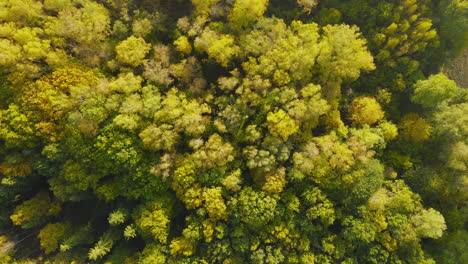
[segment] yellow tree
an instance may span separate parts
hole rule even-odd
[[[220,64],[226,68],[228,64],[233,57],[237,56],[241,49],[235,44],[234,36],[227,34],[221,34],[207,27],[203,31],[201,35],[195,39],[195,43],[194,44],[196,49],[207,53],[209,57],[213,59]]]
[[[357,26],[341,25],[328,25],[323,28],[324,35],[321,41],[321,52],[317,59],[321,69],[321,79],[326,85],[327,97],[333,98],[337,96],[343,79],[355,79],[359,77],[361,71],[370,71],[375,69],[372,55],[367,49],[366,41],[359,32]]]
[[[415,113],[410,113],[405,116],[399,126],[400,130],[400,134],[402,138],[406,140],[411,141],[418,143],[426,140],[431,136],[432,127],[421,117]]]
[[[375,98],[371,97],[358,97],[353,100],[349,109],[349,118],[353,123],[353,125],[364,125],[366,124],[371,125],[379,121],[384,118],[384,113],[380,105]]]
[[[35,221],[37,221],[44,217],[56,215],[61,211],[61,207],[59,203],[50,199],[49,195],[45,192],[40,192],[32,198],[23,202],[15,208],[14,213],[10,217],[14,225],[21,225],[29,223]]]
[[[217,3],[221,0],[191,0],[192,3],[195,7],[195,13],[198,15],[207,16],[210,12],[211,8]]]
[[[131,36],[120,43],[116,47],[117,58],[116,56],[117,61],[123,64],[127,64],[131,66],[135,67],[143,63],[143,60],[150,50],[150,44],[146,43],[144,39],[139,37]]]
[[[233,28],[242,28],[248,25],[252,22],[261,17],[266,10],[269,0],[236,0],[233,8],[231,12],[228,17],[228,19],[232,24]]]
[[[64,223],[51,223],[47,224],[44,228],[42,228],[37,237],[40,239],[40,245],[46,254],[49,254],[57,249],[59,245],[60,240],[65,239],[71,229],[70,223],[62,222]]]
[[[276,111],[268,113],[267,118],[266,126],[267,126],[271,134],[277,136],[281,138],[285,141],[292,135],[298,131],[299,127],[296,120],[292,119],[286,112],[281,109],[277,109]]]

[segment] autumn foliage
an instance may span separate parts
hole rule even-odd
[[[0,0],[0,263],[93,264],[231,264],[372,263],[376,264],[467,263],[466,244],[468,93],[439,71],[445,59],[459,52],[448,48],[465,47],[463,34],[449,26],[448,14],[453,14],[454,21],[464,21],[467,8],[461,1],[293,0],[126,1],[117,0]],[[3,245],[15,244],[9,251]]]

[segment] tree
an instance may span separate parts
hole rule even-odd
[[[171,150],[174,145],[178,140],[179,136],[174,130],[173,126],[166,124],[159,126],[151,125],[143,130],[139,135],[145,147],[151,150],[158,150],[162,149],[167,150]]]
[[[202,0],[191,0],[192,4],[194,5],[196,10],[196,14],[207,16],[210,12],[210,10],[215,4],[219,2],[219,0],[210,0],[206,1]]]
[[[328,226],[334,223],[336,219],[336,213],[333,204],[319,188],[315,187],[303,193],[302,196],[303,203],[306,208],[305,215],[309,220],[315,221],[319,221],[323,226]]]
[[[114,233],[113,235],[111,231],[107,231],[109,232],[104,233],[97,242],[94,246],[94,247],[89,250],[88,254],[88,258],[91,260],[97,260],[104,257],[105,256],[109,253],[114,245],[115,241],[115,235]]]
[[[412,113],[405,115],[400,125],[400,136],[404,139],[409,141],[420,142],[427,140],[431,136],[432,127],[421,117],[418,114]]]
[[[234,160],[234,150],[232,146],[228,143],[224,143],[220,135],[218,134],[213,134],[204,145],[191,155],[196,165],[203,168],[221,167]]]
[[[467,19],[468,5],[463,1],[458,0],[452,1],[449,0],[439,1],[439,6],[435,9],[437,11],[436,17],[439,21],[437,26],[441,41],[441,45],[449,56],[455,56],[462,52],[462,51],[468,42],[468,38],[466,34],[467,30]]]
[[[343,233],[345,238],[356,243],[362,243],[366,244],[370,243],[374,240],[376,235],[375,228],[372,224],[364,220],[360,219],[347,218],[343,221],[343,225],[346,227]]]
[[[7,147],[30,146],[34,146],[34,135],[35,129],[32,122],[25,113],[19,112],[21,111],[18,105],[12,104],[6,110],[0,110],[0,122],[2,125],[0,128],[0,138],[5,142]]]
[[[65,41],[73,40],[77,45],[71,42],[74,47],[74,53],[86,58],[88,56],[87,61],[93,61],[89,57],[98,56],[102,56],[103,45],[99,45],[110,35],[110,15],[108,10],[102,5],[93,1],[87,0],[82,0],[79,4],[74,2],[62,7],[58,11],[58,17],[51,16],[45,24],[44,29],[47,34],[53,37],[53,44],[62,47]]]
[[[282,192],[284,188],[287,183],[285,175],[285,168],[280,168],[278,170],[268,174],[265,177],[265,182],[263,186],[262,185],[262,190],[269,193],[278,193]]]
[[[442,232],[447,228],[445,224],[444,217],[437,211],[431,208],[427,210],[423,210],[416,215],[412,216],[411,221],[415,228],[417,234],[421,237],[439,238],[442,236]]]
[[[98,182],[102,176],[97,175],[89,172],[78,162],[72,160],[68,160],[62,167],[58,176],[54,178],[49,180],[50,188],[54,193],[56,197],[63,201],[77,199],[75,196],[81,192],[86,191],[92,188],[96,188]]]
[[[57,201],[52,201],[49,196],[46,192],[39,192],[32,198],[23,202],[15,208],[14,213],[10,217],[11,221],[16,225],[21,225],[34,227],[35,226],[42,221],[45,217],[57,215],[62,209],[60,205]]]
[[[146,43],[144,39],[140,37],[136,37],[132,35],[128,38],[117,45],[116,48],[117,58],[116,56],[117,61],[123,64],[127,64],[131,66],[135,67],[143,63],[143,60],[146,56],[150,50],[150,44]]]
[[[256,191],[249,187],[245,187],[238,193],[228,202],[228,206],[232,211],[230,214],[236,219],[241,222],[245,223],[252,228],[257,228],[263,226],[271,221],[276,215],[277,199],[273,196],[269,195],[264,192],[260,191]]]
[[[138,263],[147,264],[162,264],[167,263],[166,260],[167,256],[166,258],[165,250],[159,245],[155,243],[154,244],[150,244],[146,246],[141,255]]]
[[[227,208],[225,204],[224,200],[222,196],[222,190],[219,186],[214,188],[208,188],[204,190],[203,195],[204,205],[210,217],[215,220],[220,220],[222,219],[227,220]]]
[[[241,38],[242,56],[248,59],[242,63],[242,67],[249,76],[256,77],[258,75],[272,79],[282,86],[292,81],[297,82],[304,86],[310,84],[314,75],[313,69],[320,51],[319,40],[319,28],[317,24],[313,23],[305,24],[300,21],[293,21],[289,28],[282,19],[268,18],[263,18],[258,21],[255,28],[248,34]],[[268,80],[264,80],[265,84],[257,88],[269,88]]]
[[[468,130],[466,114],[468,110],[468,103],[460,103],[462,104],[445,105],[441,106],[434,114],[432,118],[434,126],[434,132],[446,140],[456,141],[459,140],[466,140],[467,130]]]
[[[203,30],[200,36],[196,37],[194,45],[196,49],[207,53],[209,57],[213,59],[224,67],[227,67],[230,60],[238,54],[240,50],[238,46],[235,43],[233,35],[221,34],[217,32],[212,30],[208,27]]]
[[[10,66],[13,66],[19,59],[21,54],[21,50],[20,46],[13,44],[10,40],[6,39],[1,39],[0,42],[0,47],[2,47],[2,51],[1,55],[2,59],[0,62],[0,64],[2,68]]]
[[[3,1],[0,5],[2,5],[2,11],[0,14],[0,21],[10,21],[17,22],[21,24],[30,23],[34,22],[41,18],[44,14],[42,8],[42,3],[37,1],[29,0],[22,0],[18,1]]]
[[[54,251],[58,248],[60,240],[66,238],[68,232],[70,231],[71,227],[69,223],[49,223],[43,228],[41,230],[38,236],[40,240],[40,244],[45,253],[48,254]]]
[[[379,121],[384,118],[384,113],[380,105],[374,98],[370,97],[358,97],[353,100],[350,107],[350,115],[349,119],[353,122],[354,125],[362,125],[366,124],[371,125]]]
[[[238,28],[242,28],[248,25],[263,15],[266,10],[268,4],[268,0],[236,0],[233,8],[231,12],[228,17],[229,21],[233,24],[233,27]]]
[[[375,69],[372,56],[366,47],[366,41],[361,37],[357,27],[351,27],[347,25],[328,25],[323,28],[324,35],[320,43],[321,49],[321,53],[317,58],[317,62],[321,69],[321,78],[327,87],[327,94],[333,98],[337,95],[337,87],[339,88],[343,79],[357,79],[362,71],[370,71]]]
[[[435,108],[443,102],[452,99],[457,93],[459,89],[454,81],[447,78],[443,73],[438,73],[440,74],[430,76],[427,80],[418,81],[415,85],[414,95],[411,97],[412,101],[421,105],[427,108]]]
[[[60,119],[69,111],[74,107],[82,103],[82,99],[90,96],[98,82],[98,78],[92,72],[85,68],[80,67],[76,65],[71,65],[58,69],[51,73],[43,76],[38,80],[31,84],[30,88],[22,94],[22,103],[28,106],[29,110],[39,111],[42,118],[45,122]]]
[[[267,120],[266,124],[271,134],[280,137],[285,141],[287,140],[289,136],[297,132],[298,126],[295,121],[295,120],[291,118],[288,114],[281,109],[278,109],[274,112],[269,112],[267,116]]]
[[[303,7],[303,8],[306,12],[310,13],[314,7],[318,4],[318,0],[296,0],[297,4]]]
[[[167,243],[168,231],[168,225],[170,221],[169,217],[166,212],[167,209],[163,207],[161,203],[155,202],[143,206],[138,210],[135,216],[135,222],[138,229],[144,236],[148,236],[159,242],[163,244]]]
[[[177,50],[185,54],[190,54],[192,50],[192,46],[186,36],[180,36],[175,42],[174,40],[174,45],[175,45]]]
[[[199,102],[193,99],[189,100],[186,94],[174,88],[171,88],[161,103],[162,108],[154,113],[154,120],[160,124],[168,123],[174,125],[174,129],[179,132],[183,132],[189,135],[197,136],[201,134],[205,131],[209,118],[204,115],[210,113],[211,109],[207,104]]]

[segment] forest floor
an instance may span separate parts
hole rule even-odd
[[[459,87],[466,88],[468,88],[468,49],[467,47],[462,55],[455,59],[450,63],[449,63],[443,67],[442,71],[446,74],[452,79],[455,80]]]
[[[4,242],[0,245],[0,255],[4,254],[8,254],[13,248],[15,246],[15,242],[10,240],[8,240]]]

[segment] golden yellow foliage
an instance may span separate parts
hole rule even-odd
[[[429,138],[431,134],[432,128],[422,117],[415,113],[410,113],[405,116],[399,126],[400,132],[401,137],[406,140],[416,142],[416,143],[425,141]]]
[[[192,242],[185,238],[181,237],[177,238],[176,238],[171,242],[170,247],[170,252],[172,256],[179,255],[190,256],[194,253],[195,249],[195,245]]]
[[[182,36],[173,42],[176,47],[176,50],[185,54],[190,54],[192,50],[192,47],[187,37],[186,36]]]
[[[349,112],[349,118],[353,123],[353,125],[362,125],[366,124],[371,125],[375,123],[384,118],[384,113],[379,103],[373,97],[369,97],[361,96],[363,97],[358,97],[353,100],[350,107]]]
[[[150,44],[146,43],[144,39],[140,37],[131,36],[120,43],[116,47],[116,51],[117,55],[116,59],[121,63],[130,65],[135,67],[143,63],[143,60],[150,50]]]
[[[273,112],[269,112],[267,116],[267,120],[266,124],[271,134],[277,136],[281,137],[285,142],[290,136],[298,131],[299,127],[296,120],[292,119],[286,112],[281,109],[277,109]]]
[[[266,175],[265,178],[265,182],[263,186],[262,185],[262,190],[269,193],[278,193],[282,192],[287,182],[285,176],[286,171],[284,167]]]

